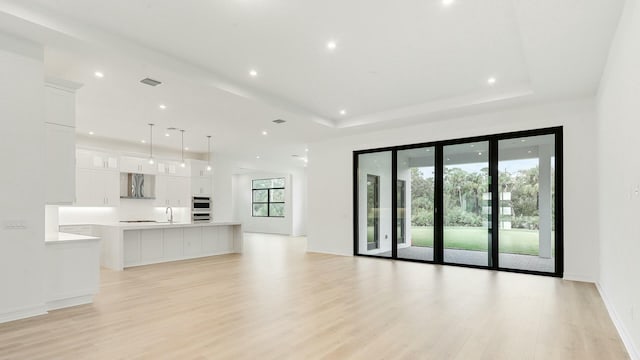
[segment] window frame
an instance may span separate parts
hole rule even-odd
[[[285,218],[284,212],[286,209],[284,208],[286,201],[272,201],[271,198],[272,190],[282,190],[284,193],[286,186],[286,177],[276,177],[272,178],[252,179],[251,193],[252,201],[251,211],[252,213],[252,217],[267,218]],[[267,190],[267,201],[255,201],[254,194],[256,190]],[[283,208],[283,215],[271,215],[271,204],[282,204]],[[266,205],[267,211],[267,215],[256,215],[254,209],[255,211],[255,205]],[[270,187],[260,188],[255,187],[255,181],[265,181],[267,180],[271,182]],[[281,187],[273,187],[273,180],[276,180],[281,178],[284,185]],[[283,196],[286,197],[286,191]]]
[[[564,274],[564,223],[563,208],[564,204],[563,177],[564,164],[563,149],[563,126],[553,127],[477,136],[395,146],[358,150],[352,151],[353,247],[353,255],[357,256],[454,266],[556,277],[562,278]],[[548,272],[501,267],[499,263],[499,246],[498,231],[492,231],[491,236],[491,255],[495,262],[491,262],[488,266],[482,266],[445,262],[442,257],[443,223],[443,211],[437,211],[434,215],[434,260],[420,260],[397,257],[397,226],[391,226],[391,257],[374,254],[360,254],[359,243],[359,207],[359,156],[364,154],[384,152],[391,152],[391,183],[394,187],[391,191],[391,209],[397,209],[397,194],[395,190],[395,181],[397,180],[397,151],[419,148],[434,147],[436,156],[435,163],[436,170],[434,207],[442,210],[443,174],[437,172],[443,169],[443,150],[444,146],[484,141],[489,141],[489,160],[490,178],[499,179],[498,163],[499,141],[504,140],[531,137],[540,135],[555,135],[555,180],[553,185],[555,190],[555,200],[552,204],[555,217],[553,223],[555,230],[555,267],[554,272]],[[491,193],[498,199],[498,180],[491,184]],[[499,215],[492,216],[492,229],[499,229]],[[494,201],[492,205],[491,214],[499,214],[499,201]],[[391,211],[391,224],[397,223],[397,211]]]

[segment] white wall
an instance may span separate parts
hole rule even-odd
[[[309,219],[308,228],[308,251],[353,255],[352,176],[352,151],[380,147],[417,143],[564,125],[564,200],[565,278],[594,281],[598,278],[597,202],[596,187],[596,133],[595,104],[593,99],[580,100],[519,108],[497,112],[446,120],[346,137],[310,144],[308,176]],[[327,196],[327,189],[331,189],[331,196]]]
[[[291,193],[293,202],[292,205],[292,227],[291,236],[306,236],[307,216],[307,178],[306,169],[302,170],[297,172],[292,172],[292,176]]]
[[[622,19],[612,46],[598,98],[598,144],[600,159],[599,181],[600,221],[600,244],[601,262],[599,286],[611,314],[633,358],[640,360],[640,289],[638,278],[640,274],[640,173],[638,133],[640,133],[640,2],[636,0],[629,0],[626,4]]]
[[[0,33],[0,107],[0,117],[3,129],[0,133],[0,162],[2,166],[2,175],[0,179],[2,206],[0,206],[0,322],[45,313],[44,302],[44,213],[45,207],[44,180],[44,93],[43,50],[41,46]],[[25,229],[8,229],[7,224],[16,222],[24,224]],[[21,156],[15,156],[18,150]]]
[[[256,172],[254,173],[233,175],[233,187],[235,211],[235,219],[243,223],[243,230],[249,232],[253,232],[290,235],[292,232],[293,219],[292,212],[292,176],[289,174],[264,172]],[[259,179],[278,178],[285,177],[285,216],[281,218],[261,217],[252,217],[252,180]]]

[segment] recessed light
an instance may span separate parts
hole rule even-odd
[[[268,132],[265,130],[263,130],[262,133],[262,135],[266,135],[264,136],[268,135]]]
[[[340,115],[346,115],[346,113],[347,113],[345,109],[343,109],[339,111]]]
[[[97,70],[94,74],[95,77],[98,78],[103,78],[104,76],[104,74],[102,72],[98,71]]]
[[[476,145],[472,144],[471,143],[470,147],[474,147]]]
[[[185,151],[189,151],[189,148],[187,147],[184,148]]]
[[[159,107],[160,109],[164,110],[168,107],[166,105],[162,104],[160,104]]]
[[[258,155],[257,154],[256,159],[260,159],[260,156]]]
[[[496,83],[497,79],[494,77],[490,77],[487,81],[487,82],[489,85],[493,85]]]
[[[482,152],[478,152],[478,155],[482,155]]]
[[[528,153],[531,154],[532,152],[533,151],[529,150]]]
[[[256,77],[258,75],[257,71],[252,69],[252,70],[249,71],[249,75],[253,77]]]
[[[305,148],[305,152],[308,152],[310,150],[307,148]]]
[[[335,50],[337,46],[336,42],[334,41],[329,41],[327,44],[327,49],[331,50]]]
[[[144,140],[139,141],[144,144],[145,142],[146,144],[146,140],[142,139]]]
[[[521,142],[524,142],[522,143],[526,142],[526,139],[521,139]]]
[[[165,134],[165,137],[169,137],[170,135],[167,131]]]
[[[93,135],[96,134],[92,131],[89,131],[88,133],[89,135]]]
[[[442,5],[444,6],[448,6],[453,4],[454,0],[442,0]]]

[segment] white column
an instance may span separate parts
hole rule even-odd
[[[538,152],[539,160],[539,256],[543,258],[551,258],[552,256],[552,196],[552,189],[551,162],[552,150],[551,145],[545,144],[539,146]]]

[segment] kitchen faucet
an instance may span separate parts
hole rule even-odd
[[[171,207],[167,207],[165,213],[166,214],[170,212],[170,214],[169,223],[173,223],[173,209]]]

